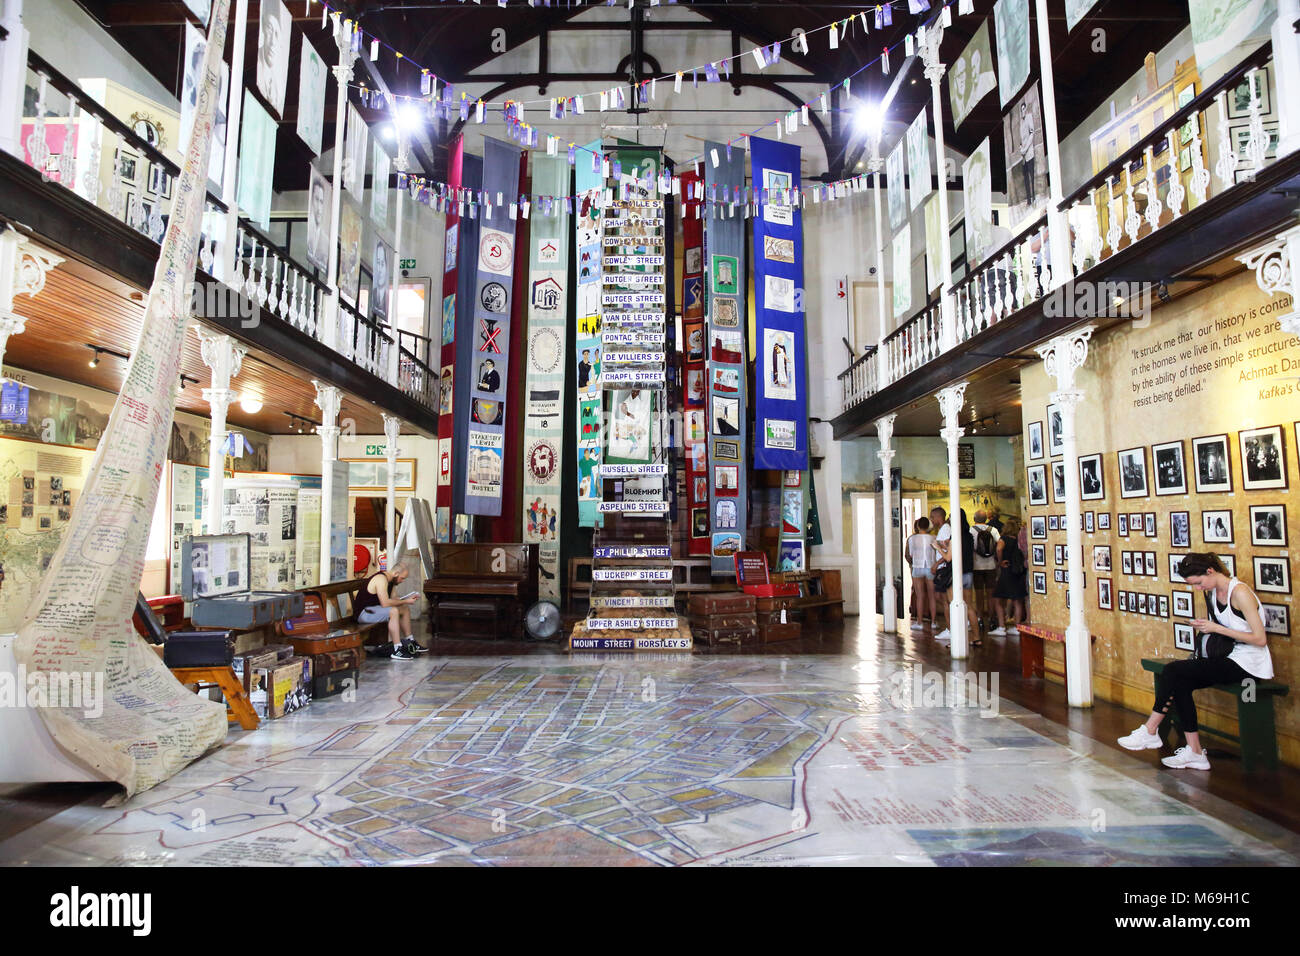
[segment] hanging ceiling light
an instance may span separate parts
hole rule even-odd
[[[263,401],[258,397],[254,395],[246,395],[241,398],[240,405],[241,409],[246,413],[251,415],[260,412],[263,407]]]

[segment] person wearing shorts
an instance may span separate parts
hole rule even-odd
[[[914,522],[914,534],[909,537],[906,546],[906,558],[912,570],[914,603],[915,607],[912,629],[922,629],[927,621],[933,626],[935,619],[935,594],[933,586],[933,570],[937,555],[934,546],[934,538],[929,534],[930,520],[923,517]]]
[[[396,599],[391,596],[392,587],[400,584],[410,575],[404,564],[399,564],[390,571],[379,571],[369,577],[358,593],[354,603],[354,618],[359,625],[373,625],[386,621],[392,650],[391,659],[399,661],[414,660],[416,655],[424,651],[412,637],[410,618],[410,606],[420,599],[418,593]]]

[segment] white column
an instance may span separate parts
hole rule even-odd
[[[320,583],[325,584],[331,581],[330,531],[333,519],[332,508],[333,484],[333,464],[337,459],[337,446],[340,430],[337,423],[343,393],[336,387],[313,379],[312,383],[316,390],[315,404],[322,410],[322,424],[316,428],[321,441],[322,454],[321,509],[320,543],[321,547]]]
[[[0,149],[20,159],[24,158],[21,135],[28,50],[30,35],[22,23],[23,0],[5,0],[0,17],[0,23],[8,33],[0,47],[0,90],[7,92],[0,96]]]
[[[1044,112],[1044,135],[1047,156],[1050,199],[1048,205],[1048,228],[1050,256],[1050,289],[1059,287],[1071,280],[1069,231],[1068,216],[1061,208],[1064,202],[1060,149],[1048,14],[1046,0],[1036,0],[1036,13],[1042,100]]]
[[[47,273],[65,260],[44,249],[11,228],[4,228],[0,235],[0,367],[2,367],[9,336],[23,333],[26,319],[14,311],[14,298],[20,294],[35,296],[44,288]]]
[[[1075,386],[1075,372],[1086,362],[1089,340],[1095,327],[1089,325],[1057,337],[1036,349],[1043,360],[1046,373],[1055,379],[1058,386],[1050,398],[1060,409],[1062,424],[1063,463],[1065,479],[1069,621],[1066,632],[1065,651],[1068,702],[1071,706],[1088,707],[1092,706],[1091,641],[1085,618],[1083,576],[1085,572],[1082,543],[1080,481],[1077,459],[1076,411],[1085,394]]]
[[[1300,223],[1285,232],[1277,235],[1275,239],[1236,258],[1255,273],[1258,286],[1269,296],[1284,294],[1292,297],[1292,308],[1290,312],[1278,317],[1283,330],[1290,334],[1300,336],[1300,299],[1297,295],[1296,277],[1300,275]]]
[[[874,177],[873,199],[874,209],[875,253],[877,280],[876,285],[879,325],[879,332],[876,361],[877,375],[877,390],[881,390],[890,382],[890,370],[887,358],[885,341],[891,331],[892,307],[887,304],[884,287],[885,270],[884,265],[884,223],[882,219],[880,170],[883,166],[883,160],[879,154],[880,134],[878,130],[873,137],[872,155],[868,166]]]
[[[248,11],[248,0],[236,0],[234,25],[232,31],[232,65],[229,86],[225,151],[223,159],[222,188],[222,201],[227,209],[223,240],[217,262],[217,276],[228,285],[235,283],[235,265],[238,243],[237,169],[241,119]]]
[[[386,518],[388,566],[389,571],[394,567],[398,556],[395,553],[397,529],[395,522],[395,506],[396,484],[395,474],[401,425],[401,418],[384,413],[383,417],[386,441],[385,452],[388,466],[387,479],[387,495]]]
[[[962,531],[959,512],[961,505],[959,481],[958,450],[959,440],[965,431],[959,424],[959,415],[964,403],[964,393],[969,383],[964,381],[941,390],[938,395],[944,422],[941,436],[947,444],[949,493],[949,521],[952,534],[949,548],[951,556],[952,577],[951,598],[949,606],[949,625],[951,636],[951,656],[955,661],[968,657],[968,624],[962,582],[964,572]]]
[[[406,189],[398,187],[396,202],[396,221],[394,241],[394,261],[391,268],[393,287],[388,310],[390,332],[393,342],[387,358],[386,377],[390,385],[398,386],[400,338],[398,332],[397,302],[399,298],[402,275],[401,268],[403,249]],[[400,178],[410,171],[411,164],[409,135],[400,128],[400,120],[395,120],[398,143],[398,153],[395,164]]]
[[[922,33],[920,51],[924,66],[924,75],[930,81],[932,89],[932,118],[935,128],[939,213],[941,224],[940,234],[941,278],[940,303],[941,325],[941,349],[946,351],[957,344],[956,312],[953,306],[951,290],[951,245],[949,233],[950,216],[946,173],[947,162],[940,89],[946,66],[939,57],[943,34],[942,20],[938,20]]]
[[[344,145],[347,116],[348,89],[353,77],[354,54],[351,46],[352,22],[333,14],[336,32],[335,37],[340,60],[332,69],[337,85],[335,133],[333,151],[333,187],[332,191],[329,256],[326,280],[327,290],[321,327],[322,341],[329,347],[338,350],[338,328],[339,294],[338,286],[339,252],[338,244],[343,189]]]
[[[1296,34],[1293,25],[1300,17],[1300,0],[1278,0],[1278,15],[1272,29],[1272,41],[1274,61],[1276,69],[1275,88],[1278,92],[1278,109],[1280,125],[1280,139],[1277,151],[1278,160],[1300,148],[1300,93],[1292,92],[1300,90],[1300,35]]]
[[[209,403],[211,422],[208,460],[209,480],[209,494],[205,525],[208,534],[220,534],[222,526],[224,471],[223,448],[228,435],[227,414],[229,406],[237,397],[238,393],[230,388],[231,380],[238,375],[247,349],[237,343],[230,336],[197,329],[203,362],[211,369],[212,385],[202,390],[203,397]]]
[[[884,584],[882,593],[884,633],[895,633],[897,629],[897,619],[896,608],[897,594],[894,582],[894,530],[892,520],[892,497],[891,464],[896,452],[890,447],[896,415],[892,413],[876,421],[876,426],[880,443],[878,454],[883,470],[883,526]]]

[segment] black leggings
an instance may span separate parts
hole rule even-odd
[[[1163,670],[1155,679],[1155,692],[1156,700],[1153,711],[1167,715],[1171,701],[1176,710],[1180,727],[1185,734],[1198,732],[1197,713],[1192,694],[1194,690],[1220,684],[1235,683],[1252,676],[1239,665],[1228,657],[1177,660],[1166,665]]]

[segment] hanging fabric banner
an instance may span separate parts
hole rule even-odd
[[[707,367],[704,323],[705,311],[704,252],[703,243],[704,233],[699,192],[704,187],[699,176],[692,170],[681,177],[683,212],[683,295],[682,313],[684,346],[682,395],[683,417],[682,439],[686,461],[686,495],[689,513],[688,551],[692,555],[706,555],[710,549],[708,442],[705,422],[707,417]]]
[[[598,505],[601,500],[599,474],[601,456],[603,415],[600,371],[601,351],[602,232],[601,223],[604,182],[602,143],[599,139],[585,147],[575,167],[576,214],[574,223],[577,284],[576,380],[578,415],[578,520],[581,527],[594,527],[598,522]]]
[[[468,458],[473,378],[477,371],[476,357],[480,343],[477,310],[479,245],[484,211],[481,203],[484,163],[481,157],[465,154],[462,160],[462,210],[457,268],[457,297],[453,403],[454,429],[446,433],[452,440],[452,484],[453,508],[452,541],[470,543],[473,539],[474,522],[465,505],[465,492],[470,464]],[[490,466],[490,458],[474,461],[477,467]],[[491,476],[483,472],[485,481]]]
[[[805,471],[808,466],[807,437],[807,388],[805,362],[805,327],[803,299],[802,218],[797,202],[800,191],[800,148],[753,137],[750,141],[753,185],[767,198],[754,222],[755,352],[756,411],[754,468]]]
[[[461,216],[458,195],[461,183],[463,159],[463,137],[458,136],[450,146],[448,162],[448,193],[443,199],[446,203],[445,215],[444,273],[442,289],[440,335],[440,358],[438,440],[438,471],[436,501],[436,541],[443,543],[451,542],[452,478],[453,464],[454,396],[459,245]]]
[[[505,466],[505,431],[511,335],[511,311],[515,257],[515,221],[508,219],[504,204],[493,206],[493,199],[519,195],[519,147],[485,136],[481,189],[486,199],[477,211],[478,235],[473,298],[464,313],[473,316],[472,350],[468,363],[457,363],[462,376],[467,374],[468,408],[463,441],[465,450],[464,511],[470,515],[497,515],[501,514]]]
[[[709,447],[708,454],[712,573],[716,575],[734,575],[733,554],[743,549],[747,513],[746,448],[746,388],[745,219],[739,203],[707,202],[704,229],[706,304],[707,394],[706,419]],[[705,146],[705,197],[737,196],[745,184],[744,154],[737,150],[733,159],[723,144],[709,142]]]
[[[533,191],[542,198],[542,207],[530,210],[531,239],[529,252],[527,353],[525,393],[523,512],[523,541],[539,544],[539,597],[559,601],[561,478],[565,357],[567,348],[568,218],[562,197],[569,195],[570,171],[565,157],[547,157],[534,154]]]

